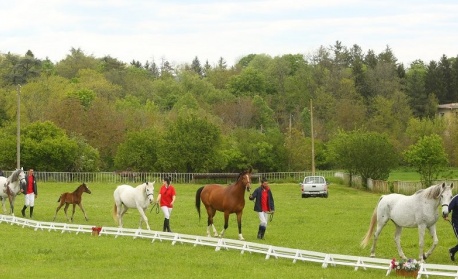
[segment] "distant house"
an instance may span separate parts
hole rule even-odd
[[[438,110],[437,112],[439,117],[447,119],[447,120],[458,119],[458,103],[451,103],[447,104],[444,104],[438,105]]]

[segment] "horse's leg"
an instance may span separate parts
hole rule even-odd
[[[0,198],[2,202],[3,213],[5,214],[6,213],[5,198],[1,197]]]
[[[374,234],[374,238],[373,243],[371,248],[371,252],[370,257],[375,257],[376,245],[378,238],[382,230],[388,221],[388,219],[385,215],[384,217],[378,218],[377,219],[377,225],[376,230]]]
[[[242,225],[242,215],[243,211],[239,211],[241,212],[236,213],[237,217],[238,228],[239,232],[239,240],[244,240],[243,236],[242,235],[242,229],[241,231]]]
[[[53,222],[55,220],[58,212],[61,208],[63,205],[62,201],[60,204],[56,209],[55,215],[53,219]]]
[[[407,259],[404,253],[403,252],[401,245],[401,239],[402,227],[397,225],[396,226],[395,235],[394,239],[396,244],[399,256],[403,259]]]
[[[84,215],[86,221],[88,221],[88,218],[84,209],[81,203],[79,204],[78,205],[82,211]]]
[[[140,220],[139,229],[141,229],[142,221],[143,220],[145,221],[147,229],[150,230],[150,227],[148,223],[148,219],[144,212],[144,210],[141,206],[137,206],[138,211],[139,211],[141,216]]]
[[[221,238],[224,237],[225,230],[227,230],[228,226],[228,221],[230,213],[226,211],[224,213],[224,227],[222,231],[221,232],[220,236]]]
[[[433,244],[426,254],[421,255],[421,250],[420,253],[420,259],[425,260],[430,256],[437,245],[439,241],[436,232],[436,228],[435,224],[430,227],[429,226],[429,231],[433,239]],[[424,237],[422,241],[422,239],[420,239],[420,243],[422,243],[424,241]]]
[[[124,214],[125,213],[124,208],[121,202],[118,206],[117,204],[117,213],[118,221],[118,225],[121,229],[123,227],[122,218],[122,217]]]
[[[76,207],[76,205],[74,202],[72,205],[72,211],[71,222],[73,222],[74,218],[75,211]]]
[[[10,196],[9,199],[10,203],[11,215],[14,216],[14,208],[15,196]]]
[[[207,222],[207,236],[209,237],[211,236],[210,232],[210,228],[212,228],[215,238],[219,236],[217,231],[214,225],[213,220],[216,213],[216,210],[215,210],[209,206],[207,207],[206,208],[208,217]]]
[[[67,214],[67,210],[70,204],[69,203],[65,203],[64,212],[68,222],[69,221],[71,220],[69,219]]]

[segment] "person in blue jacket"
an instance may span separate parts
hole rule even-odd
[[[254,206],[254,211],[258,212],[260,223],[257,236],[258,239],[264,239],[264,235],[267,227],[268,214],[272,214],[275,210],[274,199],[266,178],[262,178],[260,187],[256,188],[253,192],[248,198],[255,201]]]
[[[455,195],[452,199],[450,203],[449,202],[448,210],[449,214],[451,212],[452,214],[451,223],[454,233],[458,240],[458,195]],[[458,243],[457,245],[449,249],[449,253],[451,261],[455,261],[455,254],[458,250]],[[447,220],[448,220],[448,216],[443,217]]]

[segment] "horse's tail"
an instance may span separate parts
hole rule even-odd
[[[112,213],[113,218],[116,223],[118,222],[117,210],[117,206],[115,202],[114,205]]]
[[[374,210],[372,215],[370,224],[369,228],[360,245],[364,248],[365,247],[366,247],[370,240],[374,231],[375,226],[377,222],[377,213],[378,203]],[[379,203],[381,199],[382,198],[380,198]]]
[[[196,197],[195,204],[199,217],[199,221],[201,217],[200,208],[201,200],[200,196],[202,191],[204,187],[205,186],[201,187],[196,191]]]
[[[57,202],[60,202],[62,197],[62,194],[61,194],[58,199]]]

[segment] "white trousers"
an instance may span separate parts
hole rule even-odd
[[[258,212],[259,219],[260,221],[260,225],[266,227],[267,227],[268,214],[265,212]]]
[[[165,218],[168,219],[170,219],[170,216],[173,208],[170,208],[166,206],[162,206],[161,209],[163,213]]]
[[[34,206],[35,194],[33,193],[29,193],[31,194],[26,194],[25,197],[25,206]]]

